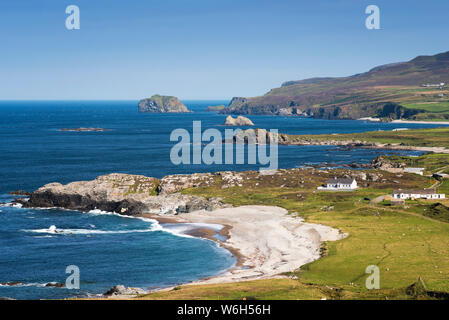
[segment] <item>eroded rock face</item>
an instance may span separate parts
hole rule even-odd
[[[221,202],[188,195],[183,195],[177,192],[186,188],[212,184],[214,175],[208,174],[169,176],[161,180],[155,178],[138,175],[119,174],[115,173],[109,175],[101,176],[91,181],[79,181],[63,185],[59,183],[50,183],[38,189],[32,193],[28,201],[22,204],[26,207],[59,207],[87,212],[96,209],[109,212],[113,212],[125,215],[136,215],[144,213],[163,214],[173,214],[193,211],[193,207],[198,210],[219,206]]]
[[[185,113],[190,112],[184,104],[180,102],[178,98],[171,96],[152,95],[153,97],[140,100],[138,106],[139,112],[152,113]]]
[[[226,119],[225,124],[223,125],[230,126],[254,126],[254,124],[251,120],[247,118],[242,116],[238,116],[237,118],[233,118],[233,117],[229,115]]]

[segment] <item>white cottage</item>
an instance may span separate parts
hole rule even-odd
[[[392,195],[394,199],[400,199],[404,200],[415,199],[425,199],[429,200],[434,199],[445,199],[445,194],[440,194],[438,193],[434,190],[395,190]]]
[[[353,178],[336,178],[336,177],[328,180],[325,187],[318,187],[319,190],[354,190],[358,188],[357,181]]]

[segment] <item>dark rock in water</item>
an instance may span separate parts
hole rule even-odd
[[[17,281],[11,281],[9,282],[4,282],[0,283],[0,285],[5,286],[15,286],[22,285],[22,283]]]
[[[140,100],[138,106],[139,112],[152,113],[185,113],[190,112],[184,104],[180,102],[178,98],[171,96],[152,95],[153,97]]]
[[[74,132],[98,132],[111,131],[111,129],[99,128],[95,128],[89,127],[87,128],[82,127],[78,128],[65,128],[59,129],[59,131]]]
[[[8,194],[10,195],[25,196],[30,196],[31,194],[32,193],[22,190],[16,190],[18,191],[13,191]]]
[[[48,282],[50,283],[46,283],[45,286],[46,287],[53,287],[62,288],[66,286],[62,283],[54,282]]]
[[[126,287],[122,285],[117,285],[113,287],[105,293],[103,294],[106,296],[126,295],[135,295],[144,294],[148,293],[144,290],[139,288],[136,288]]]

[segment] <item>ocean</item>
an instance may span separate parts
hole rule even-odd
[[[8,193],[17,190],[31,191],[47,183],[54,182],[66,183],[79,180],[90,180],[100,175],[114,172],[140,174],[159,178],[171,174],[233,170],[257,170],[260,165],[174,165],[170,160],[170,150],[175,143],[170,141],[170,134],[174,129],[181,128],[191,131],[193,121],[201,121],[203,130],[208,128],[225,129],[222,125],[226,116],[204,110],[209,105],[227,104],[229,101],[183,101],[194,113],[184,114],[138,114],[136,101],[1,101],[0,106],[0,202],[5,203],[0,208],[0,296],[22,299],[48,299],[101,294],[116,284],[147,289],[161,288],[198,280],[224,272],[234,265],[237,260],[227,251],[212,241],[188,236],[184,232],[190,225],[162,225],[153,220],[133,218],[97,211],[86,213],[57,209],[27,209],[9,206],[14,197]],[[362,121],[336,120],[332,121],[293,117],[249,116],[257,128],[276,129],[283,133],[298,134],[342,133],[429,127],[433,125],[379,123]],[[317,164],[326,162],[341,165],[353,162],[368,163],[379,154],[420,154],[420,152],[365,149],[346,150],[327,146],[279,146],[279,168],[289,168]],[[66,267],[70,265],[77,265],[80,271],[80,290],[45,286],[51,282],[66,283]],[[101,132],[66,132],[61,128],[93,127],[109,129]],[[62,232],[56,234],[52,233],[52,225]],[[15,282],[13,286],[4,283]]]

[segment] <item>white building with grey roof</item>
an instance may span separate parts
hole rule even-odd
[[[322,186],[318,187],[318,190],[347,191],[354,190],[358,188],[357,181],[353,178],[339,178],[335,177],[330,179],[326,182],[326,186]]]

